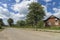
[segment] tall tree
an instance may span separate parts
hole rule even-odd
[[[42,20],[45,15],[45,13],[42,6],[41,5],[41,4],[34,2],[30,4],[29,7],[29,12],[27,16],[27,21],[31,23],[33,25],[37,25],[37,23],[41,20]]]
[[[12,26],[14,21],[12,21],[14,20],[10,18],[6,21],[8,21],[9,26]]]

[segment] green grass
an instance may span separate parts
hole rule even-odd
[[[55,30],[60,30],[60,27],[58,26],[50,26],[52,27],[44,28],[36,28],[39,29],[44,29]],[[29,26],[12,26],[12,28],[28,28],[35,29],[35,27]]]
[[[0,32],[4,30],[2,29],[0,29]]]
[[[50,26],[52,27],[44,28],[37,28],[40,29],[44,29],[55,30],[60,30],[60,27],[56,26]]]
[[[0,32],[4,30],[4,28],[2,28],[1,27]]]

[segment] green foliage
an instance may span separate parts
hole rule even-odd
[[[0,26],[4,26],[3,20],[1,18],[0,21]]]
[[[25,22],[26,21],[21,20],[19,21],[17,21],[17,25],[21,27],[26,25]]]
[[[26,25],[29,26],[33,26],[34,24],[32,20],[26,20]]]
[[[0,28],[1,30],[2,26],[4,26],[3,20],[1,18],[0,21]]]
[[[43,21],[39,21],[37,25],[38,28],[46,28],[44,26],[44,22]]]
[[[38,3],[34,2],[30,4],[29,7],[29,12],[27,16],[27,19],[26,19],[30,25],[31,23],[32,27],[33,25],[37,25],[37,23],[41,20],[42,20],[45,15],[45,13],[42,6]]]
[[[14,20],[10,18],[6,21],[8,21],[9,26],[12,26],[14,21],[12,21]]]

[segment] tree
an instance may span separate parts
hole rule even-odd
[[[27,16],[27,21],[33,25],[37,25],[38,22],[44,18],[45,14],[45,13],[42,6],[41,5],[41,4],[34,2],[30,4],[28,10],[29,8],[29,12]]]
[[[1,30],[2,26],[4,26],[3,20],[1,18],[0,21],[0,28]]]
[[[23,20],[19,20],[21,21],[17,21],[17,25],[20,26],[25,26],[25,21]]]
[[[8,21],[9,26],[12,26],[14,21],[12,21],[14,20],[10,18],[6,21]]]

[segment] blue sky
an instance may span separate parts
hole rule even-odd
[[[52,15],[52,14],[56,16],[60,17],[59,14],[60,16],[60,0],[0,0],[0,18],[2,18],[5,23],[7,23],[7,19],[10,18],[14,19],[15,23],[17,20],[25,19],[26,14],[27,16],[28,10],[29,5],[27,5],[34,1],[35,2],[37,2],[41,4],[42,6],[43,8],[44,6],[44,10],[46,14],[46,16]]]
[[[47,11],[52,13],[52,14],[56,12],[52,9],[54,8],[58,8],[59,10],[60,6],[60,0],[51,0],[49,1],[39,0],[39,4],[40,3],[43,5],[47,5]]]

